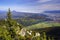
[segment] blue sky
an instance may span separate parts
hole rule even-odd
[[[8,10],[6,9],[11,8],[11,10],[13,10],[21,12],[28,12],[37,13],[41,13],[48,10],[60,10],[60,0],[0,0],[0,10]]]

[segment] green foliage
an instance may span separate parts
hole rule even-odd
[[[10,8],[7,14],[7,19],[5,20],[1,20],[0,27],[0,39],[3,40],[14,40],[15,39],[17,35],[16,32],[19,30],[21,30],[21,26],[18,22],[18,25],[16,21],[12,19],[11,14]]]
[[[7,40],[12,40],[10,35],[9,34],[8,30],[2,26],[1,28],[0,26],[0,38]]]
[[[44,33],[43,31],[43,39],[46,40],[47,40],[46,35],[45,31]]]
[[[40,19],[28,18],[20,18],[18,19],[14,19],[17,21],[23,25],[23,26],[27,26],[39,23],[40,22],[42,21]]]
[[[29,30],[32,29],[39,29],[44,28],[55,27],[60,27],[60,23],[54,22],[56,23],[52,22],[44,22],[36,24],[29,26],[25,28]]]
[[[48,38],[50,40],[51,40],[49,36]]]

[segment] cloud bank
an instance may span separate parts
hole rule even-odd
[[[60,10],[60,1],[58,0],[5,0],[3,3],[3,0],[1,0],[0,3],[0,10],[8,10],[6,9],[11,8],[11,10],[15,10],[19,12],[24,12],[37,13],[43,13],[44,11],[51,10]]]

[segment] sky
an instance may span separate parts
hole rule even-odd
[[[20,12],[24,12],[37,13],[41,13],[45,11],[52,10],[60,10],[60,0],[0,0],[0,10],[8,10],[9,7],[12,11],[14,10]]]

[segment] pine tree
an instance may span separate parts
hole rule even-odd
[[[13,19],[12,18],[11,12],[9,7],[7,15],[7,21],[8,25],[7,28],[10,34],[12,39],[19,39],[15,37],[19,34],[16,34],[17,31],[21,31],[20,30],[22,26]]]
[[[8,9],[7,18],[9,20],[11,20],[11,13],[10,8]]]
[[[10,8],[9,7],[7,15],[7,19],[8,27],[7,28],[11,36],[11,38],[14,38],[15,36],[15,34],[13,26],[15,24],[12,24],[12,21],[14,20],[12,20]]]
[[[10,8],[9,7],[7,14],[7,22],[9,27],[11,27],[12,26],[11,21],[12,21],[11,14]]]

